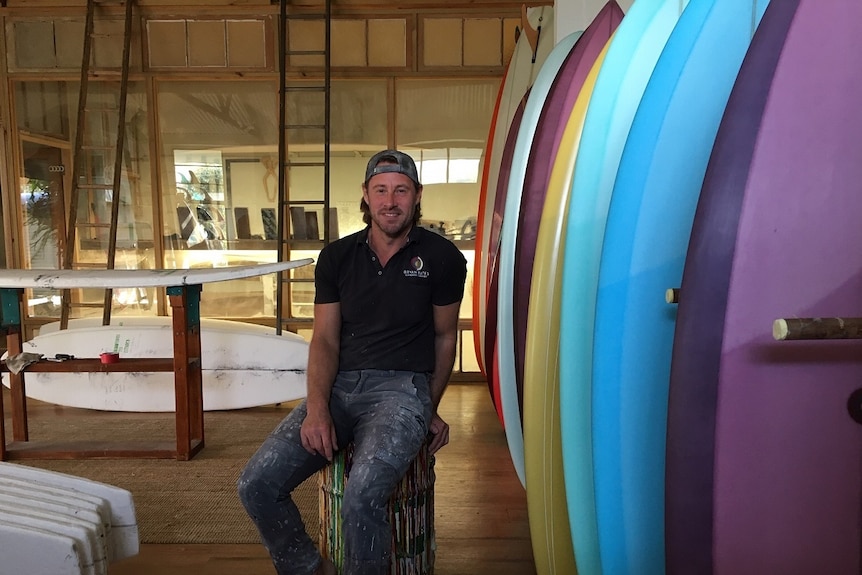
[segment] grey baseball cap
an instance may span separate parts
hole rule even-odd
[[[411,179],[419,188],[421,185],[415,163],[410,156],[402,152],[390,149],[379,152],[370,159],[367,166],[364,182],[366,186],[368,182],[375,175],[383,173],[400,173],[405,175]]]

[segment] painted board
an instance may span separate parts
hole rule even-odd
[[[554,23],[552,6],[541,6],[527,9],[527,25],[538,32],[536,47],[530,46],[530,34],[522,31],[516,43],[514,52],[508,65],[502,88],[501,100],[496,117],[493,121],[494,129],[489,157],[488,177],[484,186],[480,187],[480,205],[484,205],[484,210],[478,213],[475,259],[479,264],[478,274],[474,274],[474,298],[478,297],[479,306],[478,321],[473,328],[483,334],[487,332],[486,325],[487,312],[486,308],[490,278],[492,239],[492,223],[494,218],[496,202],[492,200],[497,194],[499,178],[506,176],[508,170],[502,161],[506,142],[512,127],[514,118],[522,100],[528,92],[544,62],[554,45]],[[478,350],[480,364],[487,366],[489,351],[486,338],[485,347]]]
[[[76,270],[31,269],[8,269],[0,270],[0,288],[36,288],[69,289],[87,287],[106,288],[165,287],[188,285],[193,285],[253,277],[301,267],[314,262],[309,258],[299,260],[255,265],[192,269],[152,269]]]
[[[672,32],[644,92],[624,148],[611,197],[601,259],[597,301],[592,385],[594,466],[597,519],[602,568],[611,574],[665,574],[664,504],[668,390],[676,308],[665,303],[664,290],[680,284],[694,213],[714,140],[732,87],[767,0],[691,0]]]
[[[597,79],[585,120],[572,183],[563,260],[563,298],[561,303],[560,356],[560,400],[564,467],[570,520],[579,574],[601,573],[593,472],[592,417],[592,354],[599,267],[608,208],[619,163],[632,121],[652,71],[685,5],[678,0],[639,0],[632,7],[616,31]]]
[[[521,483],[525,486],[524,451],[522,421],[523,387],[523,373],[518,373],[515,357],[513,302],[514,285],[515,247],[519,241],[518,226],[525,174],[530,152],[542,112],[561,67],[581,33],[577,32],[568,36],[555,46],[543,65],[530,91],[515,142],[502,217],[497,268],[498,278],[496,331],[498,340],[499,378],[501,404],[507,440],[515,469]]]
[[[525,472],[529,522],[537,574],[576,573],[571,536],[562,465],[559,400],[559,354],[560,248],[574,164],[585,114],[608,43],[605,37],[605,46],[594,58],[586,49],[579,66],[590,65],[564,127],[550,175],[537,238],[525,351],[524,410]],[[589,26],[581,40],[592,45],[593,40],[604,36]]]
[[[862,7],[857,1],[790,1],[769,4],[742,68],[720,128],[698,206],[681,289],[673,359],[669,413],[668,494],[669,573],[694,572],[746,575],[756,573],[860,573],[862,468],[859,464],[862,433],[847,411],[848,399],[862,380],[859,341],[777,342],[772,339],[772,323],[776,318],[824,316],[858,317],[862,312],[862,253],[849,247],[862,242],[862,231],[855,220],[862,206],[858,189],[862,168],[856,153],[861,143],[862,117],[856,112],[862,88],[857,60],[862,44],[858,31]]]
[[[487,287],[479,284],[479,279],[482,274],[483,255],[482,249],[487,249],[487,244],[483,244],[483,239],[486,235],[486,228],[489,224],[485,217],[486,206],[489,201],[488,184],[491,163],[490,158],[493,150],[496,125],[502,98],[505,81],[505,75],[499,86],[492,115],[487,139],[482,159],[482,172],[478,204],[474,256],[474,266],[472,290],[472,325],[475,353],[480,370],[486,377],[490,384],[490,374],[486,366],[490,361],[490,357],[485,357],[484,346],[484,321],[480,321],[480,314],[484,317],[485,305],[484,301],[487,296]],[[490,202],[494,200],[492,193]]]
[[[276,334],[264,327],[211,319],[201,321],[201,344],[203,399],[205,411],[235,409],[292,401],[305,397],[308,344],[302,337],[291,333]],[[64,406],[111,411],[168,412],[175,410],[175,374],[168,372],[111,372],[47,373],[27,373],[26,392],[28,397]],[[78,358],[97,357],[103,352],[116,352],[127,358],[173,357],[172,319],[164,316],[143,318],[114,318],[118,325],[73,328],[61,331],[50,328],[22,345],[23,351],[52,357],[58,353],[70,354]],[[2,382],[8,387],[8,374]]]
[[[486,312],[486,319],[484,327],[485,357],[492,360],[486,362],[486,374],[492,398],[500,421],[504,423],[500,390],[497,321],[499,275],[498,257],[500,245],[500,234],[508,189],[508,180],[518,133],[529,94],[529,90],[517,108],[505,144],[501,167],[502,172],[497,182],[497,189],[495,194],[493,218],[490,224],[490,243],[488,253],[488,290],[485,302]]]

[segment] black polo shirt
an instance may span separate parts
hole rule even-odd
[[[432,305],[443,306],[462,301],[466,275],[466,259],[451,241],[433,232],[415,226],[409,233],[407,243],[383,268],[368,244],[368,228],[329,244],[320,253],[315,272],[315,304],[340,302],[342,320],[339,370],[377,369],[431,372],[435,366],[433,313]]]

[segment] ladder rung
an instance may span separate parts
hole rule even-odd
[[[286,50],[284,55],[293,56],[324,56],[328,53],[324,50]]]
[[[121,76],[123,70],[115,69],[104,69],[92,70],[87,71],[90,78],[97,78],[107,76]]]
[[[297,13],[293,14],[287,14],[285,19],[289,21],[290,20],[305,20],[326,19],[326,13]]]
[[[112,191],[112,186],[109,184],[100,185],[96,184],[80,184],[76,187],[79,189],[90,190],[101,190]]]
[[[106,145],[92,145],[88,144],[86,145],[82,145],[80,149],[83,150],[95,150],[102,151],[113,150],[116,146]]]
[[[285,86],[285,92],[325,92],[327,87],[317,85],[309,86]]]
[[[324,162],[309,162],[305,163],[301,162],[289,162],[291,161],[285,163],[285,166],[289,168],[296,167],[323,167],[327,164]]]
[[[283,203],[289,206],[294,206],[317,205],[325,205],[325,200],[304,200],[306,201],[298,200],[290,200]]]
[[[70,302],[68,306],[75,308],[103,308],[104,304],[102,303],[76,303]]]
[[[77,227],[82,228],[109,228],[111,224],[105,223],[76,223]]]
[[[304,129],[324,129],[327,127],[326,124],[286,124],[285,129],[293,130]]]

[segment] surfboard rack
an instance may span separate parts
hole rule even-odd
[[[9,373],[11,398],[12,430],[12,443],[6,444],[3,398],[0,392],[0,460],[52,459],[169,458],[185,461],[192,459],[205,445],[204,436],[200,328],[200,284],[167,287],[173,317],[173,358],[121,358],[117,363],[102,363],[100,358],[72,359],[61,362],[42,361],[32,364],[17,374]],[[131,442],[85,441],[56,442],[52,441],[32,442],[29,437],[25,377],[26,372],[175,372],[176,424],[176,442],[143,440]],[[0,288],[0,328],[5,336],[9,357],[22,352],[21,312],[24,292],[24,288]],[[9,371],[3,362],[0,371]]]
[[[815,340],[838,339],[862,339],[862,318],[847,318],[833,317],[831,318],[786,318],[776,319],[773,323],[773,336],[775,340]]]

